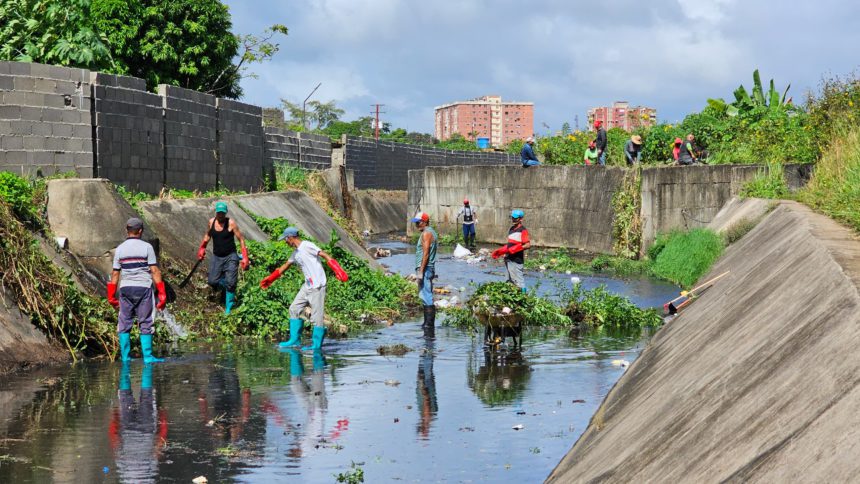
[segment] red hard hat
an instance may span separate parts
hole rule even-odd
[[[468,204],[470,203],[468,198],[465,198],[463,201],[464,204]]]

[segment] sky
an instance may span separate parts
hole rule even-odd
[[[751,86],[753,69],[759,68],[764,83],[773,77],[779,90],[791,84],[789,94],[798,102],[826,76],[849,74],[860,66],[859,2],[855,0],[798,0],[794,2],[754,0],[529,0],[227,0],[236,33],[257,33],[278,22],[289,27],[289,35],[280,39],[280,52],[268,63],[251,67],[257,78],[243,79],[244,102],[275,107],[283,98],[300,104],[318,83],[323,83],[311,99],[337,102],[349,120],[370,114],[375,103],[384,104],[382,120],[411,131],[433,133],[435,106],[492,94],[502,95],[502,99],[535,103],[535,131],[542,134],[559,130],[564,122],[584,128],[587,109],[620,100],[656,108],[660,121],[673,122],[703,108],[708,98],[733,99],[732,92],[739,85]]]

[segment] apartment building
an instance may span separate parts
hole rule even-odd
[[[497,147],[503,146],[511,141],[524,139],[532,135],[534,131],[534,104],[530,102],[503,102],[501,96],[490,95],[471,100],[449,103],[435,108],[435,138],[442,140],[446,140],[456,133],[467,139],[488,138],[492,146]]]
[[[595,107],[588,110],[588,127],[593,130],[593,125],[595,121],[601,121],[606,129],[616,127],[621,128],[629,132],[641,127],[653,126],[657,122],[656,109],[648,107],[640,106],[630,107],[628,101],[617,101],[610,106]]]

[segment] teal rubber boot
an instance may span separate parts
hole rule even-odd
[[[301,332],[303,325],[303,320],[297,318],[297,319],[289,319],[290,334],[290,338],[288,341],[279,343],[279,347],[283,348],[292,347],[296,347],[300,346],[301,340]]]
[[[322,350],[314,350],[312,359],[313,363],[313,370],[318,371],[324,369],[326,362],[325,358],[323,354]]]
[[[154,357],[152,353],[152,342],[153,336],[150,334],[142,334],[140,337],[141,342],[141,346],[143,357],[144,363],[147,364],[162,362],[164,361],[163,359]]]
[[[119,341],[121,360],[122,362],[126,363],[131,361],[130,352],[131,348],[130,341],[130,333],[119,333]]]
[[[122,363],[119,387],[119,391],[131,391],[130,368],[130,362],[124,362]]]
[[[230,315],[233,306],[234,306],[236,298],[235,293],[230,291],[226,291],[225,300],[225,314]]]
[[[141,386],[141,390],[151,390],[153,385],[153,365],[144,365],[142,373]]]
[[[304,372],[304,368],[302,359],[302,355],[300,351],[294,349],[290,351],[290,372],[291,378],[298,378],[302,376]]]
[[[326,327],[314,326],[312,336],[312,346],[307,346],[300,348],[304,351],[311,350],[320,350],[323,342],[326,331]]]

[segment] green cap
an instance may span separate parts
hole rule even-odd
[[[215,204],[215,212],[221,212],[226,213],[228,212],[227,203],[222,201],[220,201]]]

